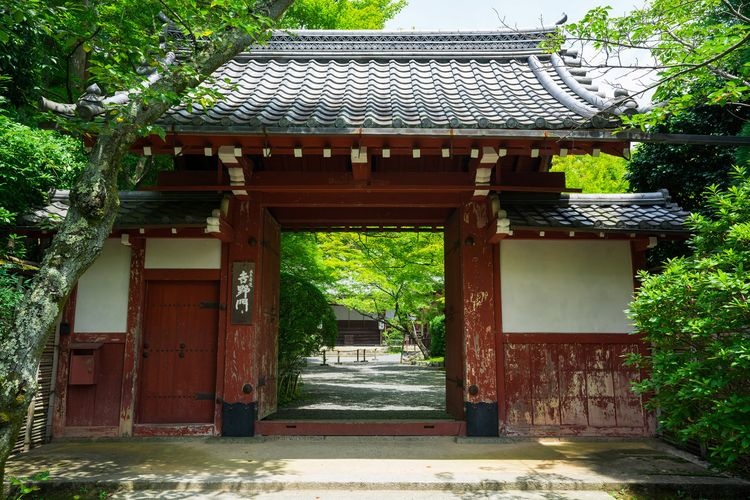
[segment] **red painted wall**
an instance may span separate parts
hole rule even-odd
[[[124,344],[120,343],[107,343],[98,348],[95,356],[96,362],[93,385],[68,385],[67,390],[66,413],[65,426],[117,426],[119,422],[119,414],[123,365]],[[75,352],[88,353],[95,350],[74,350],[72,356]]]
[[[638,339],[628,335],[566,334],[517,334],[507,336],[505,347],[505,393],[501,410],[501,428],[506,435],[647,435],[652,433],[651,416],[643,411],[641,397],[632,392],[630,384],[640,378],[638,370],[623,365],[623,356],[629,352],[636,352],[641,348]]]

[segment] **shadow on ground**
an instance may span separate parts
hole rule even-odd
[[[376,361],[322,364],[320,359],[310,359],[301,377],[302,384],[300,398],[278,409],[268,420],[424,420],[453,419],[445,412],[445,373],[442,369],[415,365],[400,364],[397,356]]]

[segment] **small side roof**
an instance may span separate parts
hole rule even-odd
[[[206,227],[206,219],[212,216],[214,210],[220,209],[222,196],[211,193],[168,193],[127,191],[119,193],[120,205],[113,229],[132,229],[144,227]],[[55,229],[66,216],[70,205],[70,192],[66,190],[58,190],[51,196],[48,204],[21,217],[16,226],[23,229]]]
[[[664,190],[652,193],[614,194],[564,194],[553,197],[546,196],[542,197],[508,193],[501,196],[501,212],[499,219],[509,220],[509,230],[530,229],[534,230],[557,229],[640,234],[671,233],[685,234],[686,230],[685,223],[689,213],[670,201],[668,193]],[[220,208],[222,195],[198,193],[120,192],[121,205],[113,229],[132,229],[144,227],[205,227],[207,218]],[[18,228],[35,229],[54,229],[66,215],[69,204],[69,191],[56,191],[48,205],[21,217]]]
[[[652,233],[683,233],[687,231],[685,223],[689,213],[683,210],[676,204],[671,202],[667,189],[651,193],[609,194],[592,194],[566,193],[553,197],[514,196],[502,195],[501,200],[501,207],[505,212],[505,218],[510,222],[509,229],[551,230],[556,229],[583,230],[603,232]]]

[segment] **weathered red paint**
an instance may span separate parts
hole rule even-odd
[[[232,263],[238,261],[247,261],[256,263],[255,304],[253,304],[253,324],[245,325],[236,325],[231,323],[231,313],[233,292],[230,279],[226,279],[224,285],[228,299],[225,317],[226,333],[224,348],[223,401],[227,403],[250,403],[256,401],[258,371],[254,349],[258,326],[257,320],[260,316],[259,302],[261,294],[257,292],[262,238],[263,210],[258,199],[245,197],[233,197],[230,204],[229,221],[234,228],[235,240],[228,245],[227,269],[231,268]],[[250,392],[243,391],[245,385]]]
[[[55,434],[55,437],[76,438],[113,438],[119,436],[119,430],[118,426],[95,426],[91,427],[85,426],[67,426]]]
[[[519,344],[589,344],[593,343],[598,344],[636,344],[642,341],[642,335],[638,334],[586,333],[579,334],[575,333],[515,333],[510,332],[505,333],[506,343]]]
[[[496,330],[495,303],[498,284],[495,283],[495,251],[488,238],[494,230],[490,206],[486,199],[476,199],[461,207],[460,228],[460,241],[461,261],[463,322],[465,350],[465,384],[467,389],[476,386],[479,391],[475,394],[466,393],[465,400],[472,403],[497,403],[495,340]]]
[[[261,435],[276,436],[288,435],[301,436],[465,436],[465,422],[459,421],[394,422],[358,422],[354,421],[344,422],[285,421],[260,421],[256,423],[256,432]]]
[[[137,423],[162,424],[193,423],[213,423],[215,400],[217,345],[219,306],[219,283],[214,281],[147,281],[141,352],[141,363],[137,410]]]
[[[220,314],[218,326],[217,345],[216,373],[215,377],[216,381],[216,404],[214,408],[214,417],[215,431],[217,435],[221,435],[222,431],[222,405],[220,404],[224,399],[224,382],[226,343],[227,325],[227,314]],[[219,285],[219,300],[220,304],[227,305],[229,300],[230,275],[228,262],[229,254],[229,246],[223,243],[221,254],[221,265]]]
[[[555,335],[551,342],[545,342],[545,334],[535,334],[523,343],[513,341],[526,334],[506,335],[505,354],[505,398],[501,420],[504,425],[503,432],[508,435],[650,435],[652,431],[643,410],[641,398],[632,392],[631,383],[640,379],[638,371],[623,365],[622,355],[641,348],[638,338],[623,334],[615,342],[614,335],[588,334],[577,334],[567,342],[560,341],[566,334]]]
[[[87,332],[83,333],[77,332],[73,336],[75,345],[84,343],[88,344],[107,343],[125,343],[126,333],[105,333]]]
[[[133,435],[139,437],[176,437],[199,436],[211,436],[216,435],[215,426],[212,424],[183,424],[179,425],[161,424],[157,425],[149,424],[135,424],[133,428]]]
[[[253,323],[248,325],[236,325],[231,322],[232,289],[228,279],[224,287],[229,298],[229,302],[224,320],[226,325],[226,336],[224,340],[223,373],[221,400],[227,403],[257,403],[258,417],[262,418],[276,410],[276,387],[279,267],[280,228],[273,218],[263,207],[258,198],[234,197],[230,206],[230,221],[235,230],[235,240],[228,245],[226,268],[230,268],[232,262],[247,261],[256,263]]]
[[[57,436],[61,435],[65,426],[69,364],[70,348],[72,333],[74,330],[75,313],[77,293],[77,286],[71,293],[61,315],[60,323],[67,325],[71,333],[67,335],[61,334],[59,339],[58,352],[59,359],[55,390],[56,397],[54,402],[53,427],[53,435]]]
[[[263,217],[263,226],[262,255],[261,260],[262,266],[259,274],[260,300],[259,306],[261,313],[258,319],[260,328],[256,333],[256,341],[255,354],[259,369],[257,393],[258,409],[258,420],[263,418],[277,411],[278,340],[280,259],[280,227],[268,212],[264,210]]]
[[[495,286],[495,323],[496,371],[496,380],[498,407],[499,427],[502,428],[504,424],[503,417],[505,414],[506,390],[505,353],[505,344],[507,340],[506,335],[504,335],[502,323],[502,301],[501,278],[500,253],[499,245],[495,245],[493,255],[494,266],[493,279]]]
[[[456,419],[461,421],[464,417],[464,349],[462,293],[461,256],[460,225],[460,211],[456,210],[446,223],[444,239],[445,311],[446,347],[445,351],[446,403],[446,411]]]
[[[491,244],[489,238],[492,228],[490,207],[485,199],[477,199],[466,203],[449,218],[445,227],[446,339],[446,387],[447,411],[457,419],[464,419],[464,403],[496,403],[498,395],[496,348],[496,335],[499,319],[496,315],[495,301],[499,298],[496,263],[497,251]]]
[[[141,237],[130,237],[131,249],[130,273],[127,322],[124,346],[123,374],[121,392],[119,423],[119,436],[131,436],[132,432],[135,398],[135,389],[137,384],[139,367],[138,358],[138,350],[141,338],[142,318],[144,299],[144,285],[145,239]]]
[[[123,343],[107,343],[96,349],[77,349],[75,344],[71,345],[70,359],[79,353],[94,356],[97,360],[92,384],[82,385],[74,385],[69,377],[66,398],[66,412],[65,425],[77,427],[83,426],[88,427],[102,426],[115,427],[119,426],[119,414],[123,366]]]

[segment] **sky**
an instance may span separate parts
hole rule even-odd
[[[542,26],[551,26],[562,17],[563,13],[567,14],[569,23],[578,21],[592,8],[602,5],[609,5],[613,16],[623,15],[635,8],[642,7],[646,0],[454,0],[408,0],[407,6],[393,19],[386,23],[385,30],[430,30],[453,31],[489,30],[509,28],[538,28]],[[633,94],[654,82],[652,74],[645,72],[632,72],[624,70],[592,71],[591,75],[595,77],[600,89],[610,97],[615,87],[622,87],[627,89]],[[584,49],[584,56],[587,60],[602,63],[601,58],[596,56],[592,49]],[[632,64],[639,55],[631,53],[633,55],[624,54],[623,62]],[[648,101],[652,92],[648,92],[645,96],[636,98],[644,103]]]
[[[612,14],[620,15],[644,4],[644,0],[478,0],[408,0],[408,5],[393,19],[386,24],[385,28],[391,30],[466,30],[497,29],[503,27],[502,18],[508,26],[516,28],[537,28],[543,25],[552,25],[561,18],[563,12],[567,13],[569,22],[579,21],[590,8],[605,4],[612,6]]]

